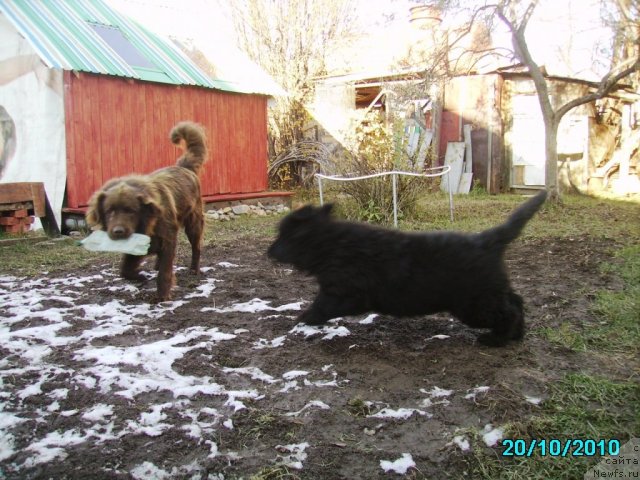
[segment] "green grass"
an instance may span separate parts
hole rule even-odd
[[[640,433],[640,383],[632,365],[627,372],[620,368],[621,380],[614,381],[592,372],[585,365],[584,372],[567,374],[560,382],[549,385],[550,397],[543,405],[539,414],[510,425],[507,437],[525,439],[618,439],[623,444]],[[636,361],[640,354],[640,246],[632,245],[617,251],[617,261],[603,266],[605,270],[620,277],[624,287],[618,292],[603,291],[598,293],[592,306],[599,322],[579,332],[567,324],[555,332],[545,332],[549,339],[565,347],[588,354],[598,363],[598,358],[619,359],[618,364],[624,367],[630,358]],[[532,479],[581,479],[586,471],[601,460],[584,457],[543,457],[538,453],[530,458],[497,458],[482,449],[476,449],[470,466],[478,478],[519,480]]]
[[[602,377],[583,374],[569,374],[563,380],[550,385],[551,393],[550,399],[546,401],[540,413],[520,423],[510,423],[505,438],[532,440],[530,439],[558,439],[562,441],[569,439],[619,440],[622,445],[640,432],[640,415],[636,407],[640,402],[640,384],[634,381],[622,382],[614,382]],[[531,457],[508,457],[502,458],[488,454],[483,448],[475,448],[473,458],[470,463],[474,474],[472,478],[521,480],[538,479],[582,479],[585,472],[601,460],[601,457],[571,456],[542,456],[537,449]],[[476,447],[480,444],[476,440]]]
[[[111,263],[116,269],[120,259],[120,254],[90,252],[81,247],[78,240],[67,237],[61,237],[54,239],[43,239],[35,242],[26,238],[24,242],[16,241],[16,237],[9,237],[7,243],[0,242],[0,274],[24,277],[33,277],[46,273],[53,274],[80,269],[87,266],[98,264]],[[215,248],[216,245],[247,241],[247,239],[268,238],[275,236],[277,223],[280,217],[248,217],[226,222],[208,222],[205,232],[204,241],[205,248],[210,247]],[[179,253],[188,252],[190,248],[184,234],[179,234]]]
[[[547,203],[526,227],[523,237],[568,237],[593,236],[611,239],[622,244],[628,244],[640,237],[640,221],[637,203],[597,199],[585,196],[571,196],[567,195],[559,205]],[[454,196],[455,221],[450,223],[448,196],[441,193],[430,193],[421,200],[413,218],[400,220],[400,228],[407,230],[442,230],[479,231],[503,221],[515,207],[523,202],[523,197],[516,195],[488,195],[481,192],[466,196]],[[68,239],[54,241],[14,243],[0,246],[1,261],[0,273],[27,276],[39,275],[43,272],[56,272],[79,268],[97,262],[117,262],[118,255],[90,253],[78,246],[76,241]],[[279,217],[247,217],[228,222],[208,222],[205,234],[205,247],[240,242],[250,239],[261,238],[267,239],[275,236]],[[295,205],[310,202],[318,204],[318,199],[314,193],[305,192],[296,194]],[[339,206],[350,201],[330,191],[326,193],[326,201],[335,201]],[[184,235],[180,235],[181,247],[185,242]]]
[[[574,325],[564,324],[554,329],[544,329],[542,332],[549,341],[571,350],[583,352],[591,352],[597,355],[603,353],[609,356],[619,356],[623,358],[638,358],[640,351],[640,245],[630,245],[616,252],[614,256],[615,262],[604,264],[601,269],[611,274],[619,276],[623,283],[622,288],[618,291],[603,291],[597,292],[592,307],[593,312],[598,320],[597,324],[590,324],[578,330]]]
[[[248,239],[263,238],[275,238],[278,223],[282,216],[257,217],[244,216],[231,221],[224,222],[212,221],[208,221],[206,225],[204,239],[205,245],[226,244],[237,242],[241,242]]]
[[[65,237],[54,239],[46,239],[35,243],[25,242],[12,243],[5,245],[0,244],[0,254],[2,258],[0,265],[0,274],[29,277],[37,276],[46,273],[55,273],[68,271],[84,267],[98,261],[102,263],[106,261],[117,263],[119,256],[112,254],[96,254],[87,251],[79,245],[78,241]]]
[[[571,237],[590,236],[615,239],[627,244],[634,238],[640,238],[640,206],[634,202],[601,199],[584,195],[565,195],[560,203],[547,202],[528,224],[523,234],[524,237]],[[481,192],[471,194],[454,196],[454,222],[450,221],[449,196],[438,192],[425,195],[420,201],[412,218],[400,218],[399,227],[405,230],[445,230],[480,231],[500,223],[520,204],[525,200],[524,196],[511,194],[491,195]],[[333,191],[325,192],[325,202],[335,202],[339,207],[337,212],[354,208],[349,199],[339,196]]]
[[[301,478],[286,467],[287,466],[274,466],[266,467],[262,468],[259,472],[249,477],[249,480],[296,480]]]

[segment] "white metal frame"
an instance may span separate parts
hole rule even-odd
[[[392,176],[393,204],[394,222],[394,226],[398,227],[397,216],[397,177],[400,175],[429,178],[447,175],[447,180],[449,187],[450,220],[453,222],[454,218],[453,195],[451,188],[450,176],[448,174],[452,168],[448,165],[426,169],[425,172],[432,171],[436,173],[420,173],[400,171],[391,171],[355,177],[335,175],[327,175],[316,173],[315,176],[318,181],[320,201],[321,206],[324,203],[323,194],[322,180],[341,181],[355,181],[385,176]]]

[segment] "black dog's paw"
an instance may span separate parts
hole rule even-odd
[[[306,310],[298,316],[297,321],[308,325],[315,326],[322,325],[326,324],[327,320],[317,316],[312,310]]]

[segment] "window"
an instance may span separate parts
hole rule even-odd
[[[147,68],[155,71],[159,69],[141,53],[129,40],[121,31],[119,28],[95,23],[88,23],[94,30],[107,44],[131,66]]]

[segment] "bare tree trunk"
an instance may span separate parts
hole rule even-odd
[[[550,199],[558,200],[560,196],[560,189],[558,181],[558,165],[557,142],[558,130],[559,122],[555,121],[555,119],[550,119],[544,116],[545,130],[545,186],[548,191]]]

